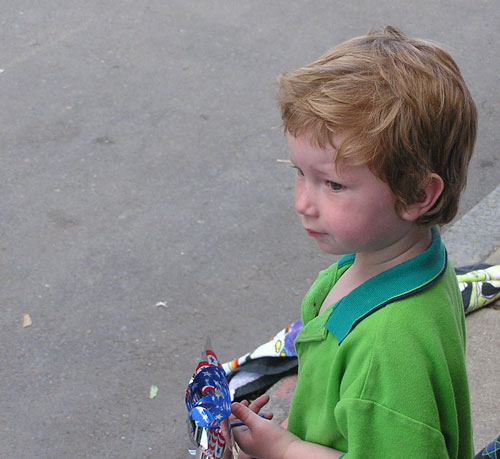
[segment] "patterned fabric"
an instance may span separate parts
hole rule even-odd
[[[280,331],[268,342],[261,345],[254,350],[239,358],[223,364],[223,368],[228,377],[231,400],[241,400],[277,382],[287,374],[296,371],[297,363],[294,342],[298,333],[302,328],[302,323],[300,318]]]
[[[486,446],[484,449],[475,456],[474,455],[474,459],[481,459],[485,458],[492,459],[500,459],[500,435],[499,437]]]
[[[484,306],[495,303],[500,297],[500,265],[493,266],[471,271],[465,274],[458,274],[457,277],[459,288],[462,294],[465,313],[467,314]]]

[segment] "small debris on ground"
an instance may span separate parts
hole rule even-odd
[[[23,315],[23,328],[26,328],[31,326],[32,324],[32,320],[30,315],[26,313],[24,314]]]
[[[158,387],[155,385],[151,385],[149,395],[149,399],[153,399],[157,396],[158,392]]]

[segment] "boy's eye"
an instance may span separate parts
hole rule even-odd
[[[292,168],[296,169],[298,175],[303,176],[304,176],[304,174],[302,170],[296,166],[292,166]]]
[[[340,191],[343,187],[344,186],[336,182],[331,181],[327,181],[327,185],[332,189],[330,190],[336,191]]]

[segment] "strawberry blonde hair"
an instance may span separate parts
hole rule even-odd
[[[458,211],[459,197],[466,185],[467,171],[476,137],[477,125],[477,114],[475,105],[457,66],[451,56],[439,46],[429,41],[409,38],[393,27],[370,31],[366,36],[355,38],[338,45],[311,64],[281,76],[278,97],[285,132],[297,136],[307,132],[317,146],[324,148],[328,144],[333,144],[333,135],[343,133],[343,142],[338,147],[336,160],[346,160],[357,165],[366,164],[374,174],[388,185],[396,197],[398,207],[402,208],[419,200],[420,192],[433,172],[444,180],[444,190],[434,206],[416,221],[420,224],[445,224],[452,220]]]

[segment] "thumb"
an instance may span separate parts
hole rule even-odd
[[[231,409],[233,414],[242,422],[248,427],[251,428],[254,424],[256,419],[259,420],[259,416],[246,406],[237,402],[232,404],[232,408]]]

